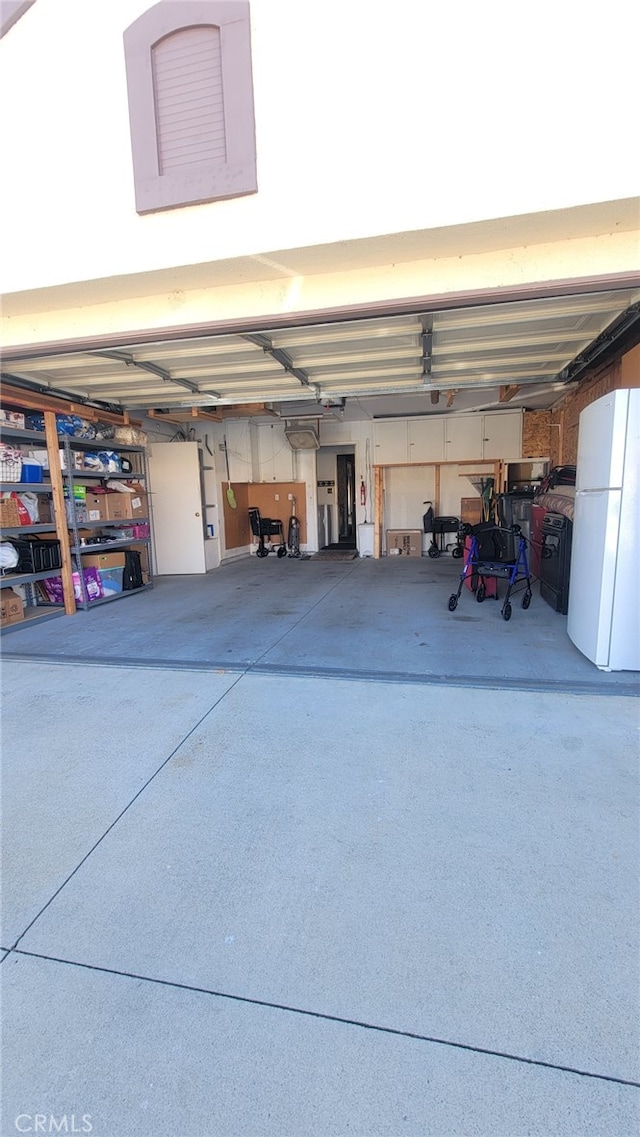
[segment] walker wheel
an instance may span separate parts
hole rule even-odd
[[[532,594],[528,589],[524,595],[522,601],[522,608],[525,610],[529,608],[531,602]]]
[[[476,599],[478,603],[482,603],[484,601],[486,594],[486,589],[484,584],[481,584],[478,588],[476,594]]]
[[[448,610],[452,612],[456,610],[458,601],[457,595],[453,594],[449,597],[448,606]]]
[[[433,559],[437,558],[439,555],[439,549],[434,545],[430,545],[428,552],[428,556]]]
[[[262,547],[258,547],[256,555],[260,558],[264,558],[264,557],[268,556],[268,551],[266,548]]]
[[[502,612],[503,619],[506,621],[510,620],[512,613],[512,606],[508,601],[504,606]]]
[[[456,546],[452,551],[452,557],[458,559],[462,557],[462,550],[460,546]]]
[[[287,551],[286,546],[280,546],[277,551],[277,554],[278,558],[282,558],[286,556],[287,555]]]

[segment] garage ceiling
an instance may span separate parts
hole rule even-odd
[[[83,401],[100,402],[142,413],[150,409],[169,411],[187,407],[230,407],[240,404],[267,404],[275,413],[290,416],[325,405],[357,402],[358,417],[400,413],[427,413],[474,409],[495,403],[539,408],[553,405],[567,382],[577,377],[582,357],[594,346],[608,346],[613,338],[605,330],[615,332],[639,319],[640,289],[604,292],[365,319],[353,319],[310,326],[270,329],[134,344],[123,344],[47,356],[11,359],[4,376]]]

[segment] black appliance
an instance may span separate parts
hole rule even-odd
[[[542,544],[540,566],[540,595],[557,612],[566,615],[568,610],[572,533],[572,521],[563,515],[551,512],[546,514],[541,529]]]
[[[498,522],[500,526],[507,528],[518,525],[524,538],[530,543],[532,528],[532,509],[534,498],[533,491],[515,491],[495,495]],[[514,550],[514,560],[516,555]]]

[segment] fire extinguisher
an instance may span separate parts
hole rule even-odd
[[[360,505],[364,507],[366,504],[366,489],[365,485],[364,480],[361,480],[360,495]]]

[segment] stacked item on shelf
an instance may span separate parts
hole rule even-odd
[[[20,595],[11,588],[7,587],[1,589],[0,596],[0,627],[4,627],[22,622],[24,619],[24,603]]]

